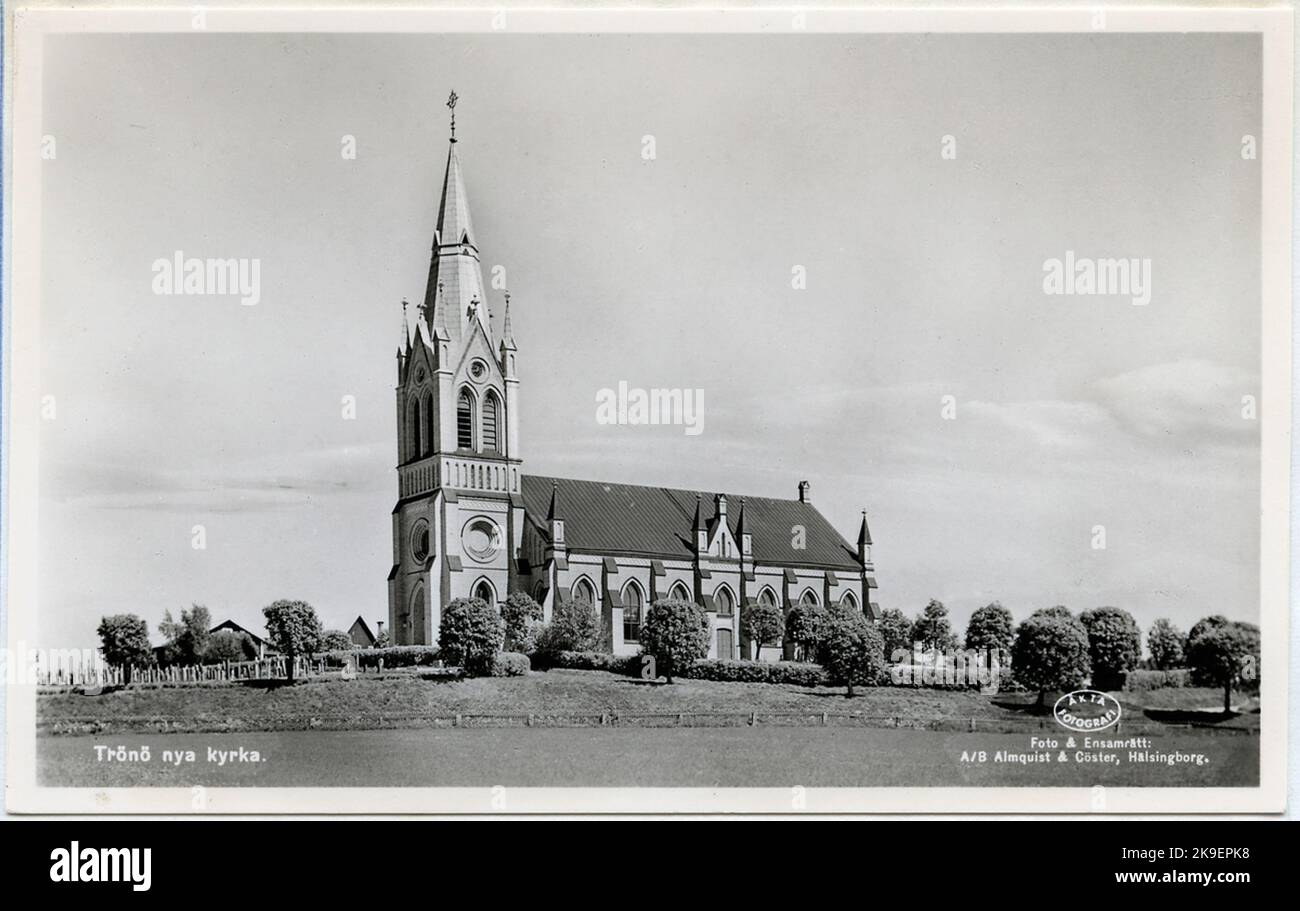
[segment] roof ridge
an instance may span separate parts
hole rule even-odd
[[[726,490],[709,490],[698,488],[681,488],[662,485],[632,483],[630,482],[568,477],[530,473],[524,473],[523,476],[546,481],[566,481],[578,483],[610,485],[685,494],[692,497],[696,495],[712,497],[721,494],[729,498],[735,497],[750,500],[763,500],[784,503],[792,503],[809,506],[815,508],[814,504],[799,500],[797,496],[788,498],[754,494],[739,493]],[[692,516],[694,511],[687,510]]]

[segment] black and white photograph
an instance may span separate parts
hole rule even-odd
[[[446,813],[1283,812],[1286,794],[1291,392],[1291,11],[1090,10],[885,17],[783,8],[728,19],[531,11],[279,13],[176,7],[164,12],[34,13],[14,26],[5,338],[7,803],[9,813]]]

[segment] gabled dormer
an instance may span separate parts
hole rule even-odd
[[[726,494],[715,494],[715,514],[706,527],[706,551],[710,556],[726,559],[740,559],[741,549],[729,526],[728,517],[728,504]]]

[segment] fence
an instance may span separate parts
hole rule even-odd
[[[632,713],[607,711],[488,713],[462,713],[454,714],[389,711],[350,715],[290,715],[259,717],[200,718],[175,716],[73,716],[40,718],[37,731],[50,734],[122,733],[197,733],[408,729],[429,728],[551,728],[591,727],[636,728],[764,727],[839,727],[996,734],[1030,734],[1042,731],[1061,736],[1069,734],[1046,717],[1034,719],[891,715],[833,712],[765,712],[761,711]],[[1129,719],[1096,735],[1109,738],[1197,731],[1218,736],[1259,736],[1258,728],[1227,728],[1187,723],[1176,724]]]
[[[194,683],[283,678],[287,676],[287,657],[278,656],[270,658],[239,662],[224,662],[220,664],[159,667],[155,666],[137,667],[109,666],[101,661],[69,667],[45,667],[36,669],[36,683],[42,686],[119,686],[127,683]],[[294,677],[307,677],[325,673],[328,666],[324,658],[310,659],[301,656],[294,659]]]

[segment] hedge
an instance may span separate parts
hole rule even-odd
[[[748,660],[729,660],[703,659],[695,662],[681,675],[688,678],[724,682],[736,682],[784,684],[803,686],[829,686],[827,673],[820,665],[800,662],[767,662]]]
[[[639,676],[642,665],[641,655],[621,656],[601,652],[579,651],[561,651],[553,653],[536,653],[531,656],[533,666],[539,669],[552,669],[597,670],[632,676]]]
[[[430,667],[438,665],[438,647],[429,645],[397,646],[386,648],[370,648],[331,652],[323,656],[330,667],[340,667],[354,659],[358,668],[378,668],[381,660],[385,670],[400,667]]]
[[[1145,691],[1164,688],[1183,688],[1192,686],[1191,673],[1190,669],[1171,669],[1167,670],[1145,669],[1136,669],[1128,671],[1123,687],[1123,691]]]
[[[490,671],[489,676],[494,677],[516,677],[526,675],[531,669],[531,663],[527,655],[514,652],[498,652],[494,657]]]

